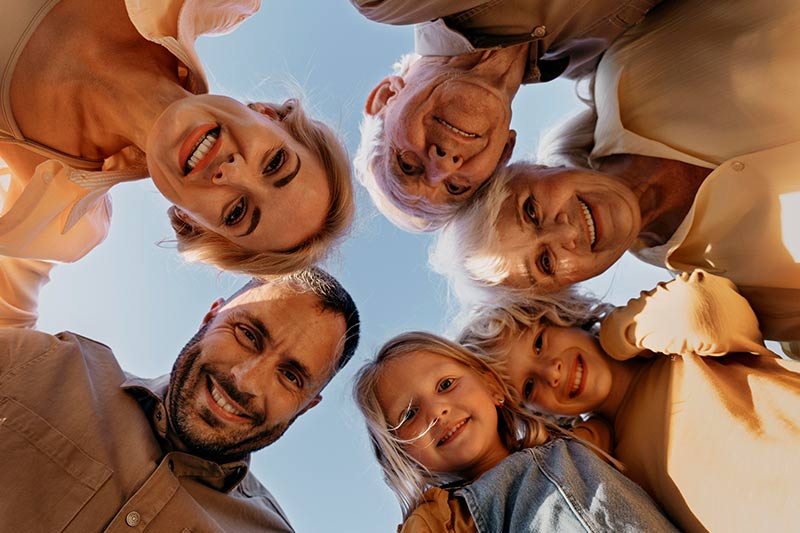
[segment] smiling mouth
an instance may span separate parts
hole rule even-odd
[[[570,390],[568,395],[571,399],[577,396],[581,389],[584,373],[584,367],[583,362],[580,356],[579,356],[576,362],[577,367],[575,373],[573,380],[572,386]]]
[[[578,202],[581,208],[581,211],[585,220],[587,229],[590,246],[590,248],[593,247],[596,242],[596,228],[592,212],[588,205],[579,198],[578,197]]]
[[[211,151],[216,144],[221,132],[221,128],[217,126],[204,134],[196,143],[194,147],[188,155],[184,165],[184,174],[189,175]]]
[[[439,440],[436,445],[437,447],[442,446],[446,444],[466,425],[470,418],[466,418],[454,426],[443,435]]]
[[[461,129],[438,117],[433,117],[436,121],[457,134],[469,138],[478,138],[481,136],[476,133],[473,133],[465,131]]]
[[[213,400],[220,409],[227,413],[236,417],[246,418],[250,418],[247,414],[237,408],[228,397],[209,376],[207,386],[210,394]]]

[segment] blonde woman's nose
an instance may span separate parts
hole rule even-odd
[[[236,179],[241,171],[244,164],[243,157],[237,152],[226,157],[220,164],[216,173],[213,174],[212,181],[216,184],[224,184]]]

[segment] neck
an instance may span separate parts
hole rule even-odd
[[[631,189],[638,199],[641,212],[641,226],[639,237],[648,246],[655,246],[666,243],[674,233],[689,211],[699,188],[712,169],[673,160],[632,154],[622,154],[602,158],[599,163],[600,171],[619,178]]]
[[[482,78],[500,89],[508,95],[509,101],[515,96],[522,82],[528,59],[528,43],[495,50],[487,50],[453,56],[426,56],[418,60],[436,64],[438,69],[445,71],[451,71],[455,74],[463,74],[467,73],[471,76]]]
[[[636,357],[625,361],[618,361],[608,357],[609,364],[613,375],[613,384],[609,395],[600,407],[595,411],[606,419],[613,425],[616,419],[618,411],[632,389],[640,370],[650,362],[645,359]]]

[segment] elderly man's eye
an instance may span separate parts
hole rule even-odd
[[[470,187],[456,184],[448,182],[445,182],[445,187],[449,194],[456,196],[461,195],[470,190]]]
[[[422,168],[416,162],[413,157],[406,153],[402,152],[398,153],[396,158],[398,166],[403,173],[407,175],[414,175],[418,174],[422,172]]]
[[[289,369],[282,369],[281,373],[288,382],[294,386],[298,388],[303,388],[303,382],[299,375],[295,372]]]

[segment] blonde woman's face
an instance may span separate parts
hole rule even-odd
[[[232,98],[210,95],[199,95],[179,100],[162,113],[148,138],[147,161],[154,183],[166,198],[178,206],[200,225],[249,250],[262,251],[284,251],[299,246],[320,231],[326,219],[331,196],[328,178],[319,159],[292,137],[279,116],[269,108],[251,109]]]
[[[401,439],[409,441],[404,447],[410,455],[433,472],[456,474],[471,479],[489,469],[509,454],[498,435],[498,416],[496,406],[500,397],[489,381],[468,367],[452,359],[429,352],[421,351],[393,359],[385,364],[377,385],[377,398],[390,425],[395,428],[394,434]]]
[[[600,409],[608,398],[614,385],[615,369],[595,338],[592,334],[579,328],[565,328],[540,324],[535,327],[528,329],[511,343],[506,362],[511,385],[518,393],[524,404],[540,412],[557,415],[574,416]]]

